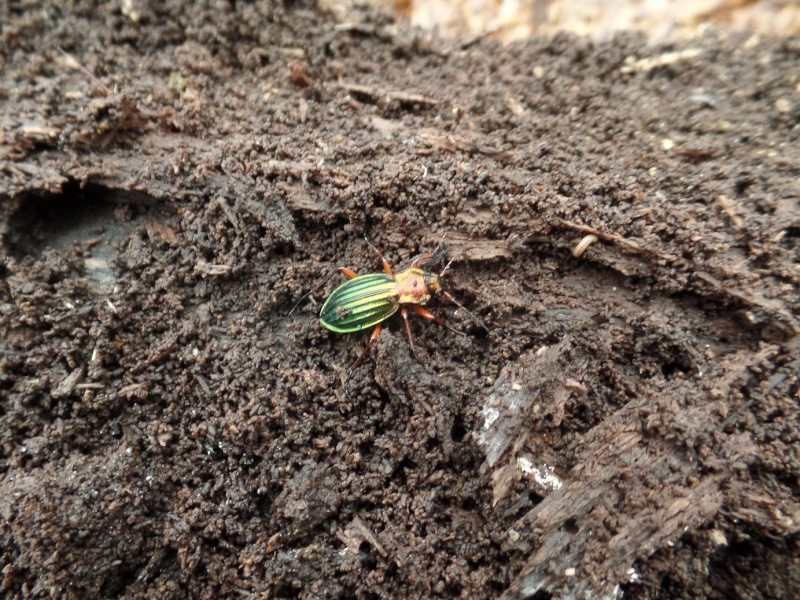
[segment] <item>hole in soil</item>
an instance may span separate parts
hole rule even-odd
[[[662,365],[661,367],[662,373],[665,379],[669,379],[673,376],[678,372],[682,372],[685,373],[686,371],[683,366],[677,363],[673,362],[669,362]]]
[[[533,491],[529,490],[527,493],[527,498],[529,505],[525,507],[529,509],[535,507],[544,500],[544,496],[541,495]]]
[[[413,470],[416,466],[413,461],[408,458],[405,458],[398,464],[391,477],[391,480],[403,487],[407,484],[407,470]]]
[[[462,594],[463,587],[456,582],[452,582],[447,586],[447,590],[450,596],[454,598],[458,597]]]
[[[377,567],[378,562],[376,557],[372,551],[372,546],[369,542],[363,541],[359,547],[359,557],[362,564],[366,569],[373,570]]]
[[[363,460],[367,458],[373,453],[374,442],[370,440],[360,442],[358,446],[358,451]]]
[[[103,235],[109,223],[114,221],[113,213],[114,206],[101,200],[81,189],[77,181],[72,181],[64,186],[61,194],[45,195],[32,194],[20,199],[18,207],[8,220],[8,229],[2,240],[11,255],[18,259],[28,256],[39,258],[44,250],[50,248],[61,249],[71,247],[75,242],[92,239]]]
[[[456,442],[462,442],[467,432],[465,425],[461,416],[460,415],[456,415],[452,424],[450,434],[452,440]]]
[[[576,521],[572,517],[565,522],[563,526],[563,530],[570,534],[574,534],[578,533],[579,529]]]
[[[301,588],[295,587],[291,583],[287,582],[280,582],[274,589],[274,597],[283,598],[297,598],[300,596]]]
[[[780,239],[780,246],[789,250],[800,248],[800,227],[796,226],[790,226],[786,228],[784,236]]]
[[[87,185],[82,190],[77,180],[70,180],[59,194],[31,193],[19,198],[13,213],[9,216],[7,229],[2,238],[2,243],[11,256],[19,260],[31,256],[38,260],[46,250],[71,252],[77,244],[81,244],[85,270],[95,293],[104,294],[113,284],[116,278],[111,265],[117,253],[116,248],[117,244],[128,237],[137,225],[140,217],[147,212],[147,206],[155,201],[145,194],[113,189],[95,185]]]

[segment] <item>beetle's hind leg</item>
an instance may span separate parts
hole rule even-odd
[[[382,262],[383,268],[386,273],[394,277],[393,271],[389,263],[385,258],[383,254],[374,246],[370,243],[368,239],[365,234],[364,240],[367,244],[378,256]]]
[[[350,398],[348,387],[348,385],[353,373],[363,362],[367,356],[371,348],[377,341],[381,331],[382,325],[378,324],[373,331],[367,344],[363,352],[349,370],[344,383],[344,392],[348,399]]]
[[[302,296],[295,304],[287,315],[290,316],[296,309],[303,300],[313,293],[318,291],[327,284],[327,283],[332,277],[338,273],[342,274],[348,279],[354,279],[358,274],[346,267],[338,267],[325,277],[320,284]]]

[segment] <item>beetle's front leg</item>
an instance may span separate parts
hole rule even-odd
[[[446,326],[446,322],[445,319],[437,317],[430,311],[422,306],[417,305],[413,305],[409,307],[416,312],[420,316],[441,326]]]
[[[421,306],[415,305],[411,305],[410,308],[416,312],[420,316],[441,326],[445,327],[451,331],[460,335],[467,335],[462,332],[449,326],[444,318],[437,317],[429,310]]]

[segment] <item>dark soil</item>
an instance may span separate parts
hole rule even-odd
[[[0,254],[0,547],[3,591],[7,598],[585,598],[788,598],[800,596],[800,266],[800,40],[731,36],[715,31],[679,46],[652,47],[635,34],[600,45],[566,35],[503,47],[485,40],[445,40],[372,12],[355,13],[346,24],[296,3],[198,2],[42,2],[12,0],[1,5]],[[454,258],[448,277],[454,295],[489,327],[489,334],[444,298],[428,305],[464,336],[412,316],[417,357],[409,350],[401,317],[390,318],[370,357],[343,388],[347,373],[369,336],[334,334],[321,326],[316,313],[339,277],[286,313],[338,265],[363,273],[381,270],[364,234],[399,268],[432,247],[448,234],[431,270]],[[577,259],[570,250],[590,233],[599,238]]]

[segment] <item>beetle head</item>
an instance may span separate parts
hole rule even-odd
[[[434,273],[427,273],[427,271],[424,275],[424,282],[427,288],[430,293],[437,293],[445,291],[446,289],[444,278]]]

